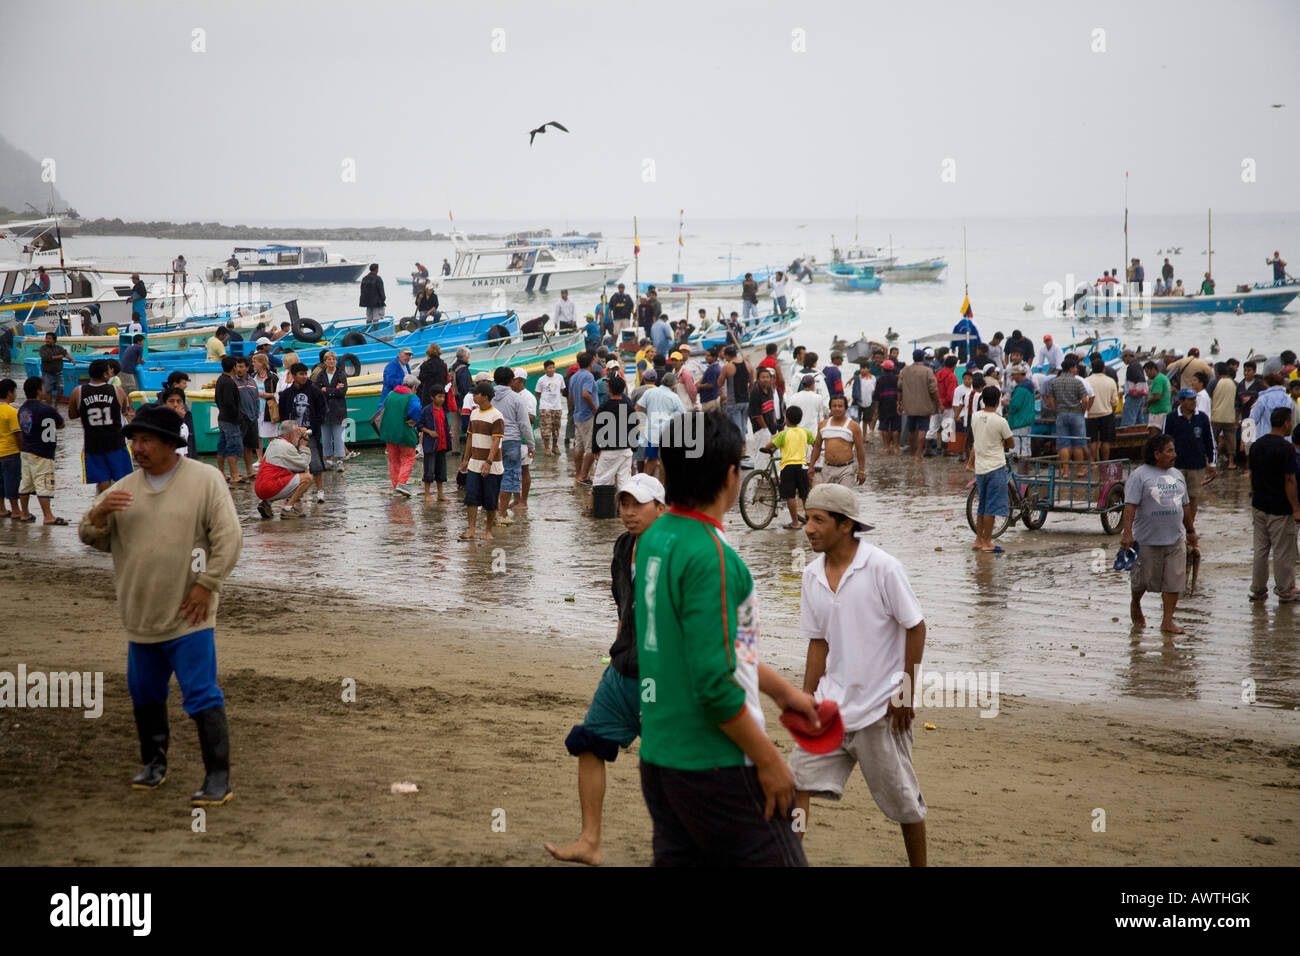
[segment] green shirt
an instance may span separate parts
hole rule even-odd
[[[680,770],[704,770],[747,765],[747,757],[719,726],[748,710],[763,727],[763,716],[758,697],[758,625],[752,578],[744,563],[725,540],[721,528],[700,513],[669,510],[641,535],[636,547],[635,600],[642,717],[640,759],[655,765]]]
[[[1170,381],[1164,373],[1158,373],[1151,382],[1149,392],[1149,399],[1151,403],[1147,411],[1152,414],[1166,414],[1170,412],[1172,407]]]

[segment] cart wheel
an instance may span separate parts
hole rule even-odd
[[[1124,503],[1124,486],[1115,483],[1108,491],[1104,500],[1104,509],[1101,514],[1101,523],[1105,534],[1114,534],[1118,532],[1121,526]]]
[[[1028,491],[1028,495],[1023,499],[1026,503],[1022,521],[1028,530],[1040,530],[1045,523],[1048,513],[1048,507],[1037,505],[1036,487],[1030,487]]]
[[[768,471],[754,471],[747,475],[742,483],[740,494],[740,509],[744,520],[753,529],[760,530],[769,525],[776,513],[779,500],[777,487]]]

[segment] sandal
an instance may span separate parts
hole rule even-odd
[[[24,517],[19,517],[17,520],[22,523],[31,523],[35,522],[36,518],[35,514],[30,514]]]
[[[786,530],[796,530],[794,531],[802,530],[802,525],[797,523],[787,523],[780,526]]]
[[[64,517],[57,517],[52,521],[43,522],[43,526],[67,526],[69,523]],[[34,516],[32,516],[34,521]]]
[[[470,541],[474,540],[475,536],[470,534],[467,532],[462,532],[458,537],[458,541]]]

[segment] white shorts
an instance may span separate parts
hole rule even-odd
[[[270,502],[281,500],[289,498],[298,487],[302,479],[301,473],[295,473],[285,485],[272,497],[266,500]]]
[[[633,452],[630,448],[620,450],[605,450],[601,451],[595,463],[592,479],[593,486],[610,485],[617,487],[631,479],[632,471]]]
[[[1013,429],[1012,434],[1015,441],[1015,454],[1020,457],[1027,458],[1032,457],[1032,440],[1031,436],[1032,426],[1026,426],[1021,428]]]
[[[813,796],[839,800],[856,763],[867,783],[874,801],[888,819],[900,823],[917,823],[925,818],[927,810],[911,761],[912,732],[895,733],[890,726],[890,719],[887,712],[882,718],[864,728],[846,733],[840,748],[825,755],[812,754],[796,746],[789,762],[797,790],[810,791]]]
[[[1150,413],[1148,416],[1147,425],[1148,429],[1154,429],[1163,434],[1167,413]]]

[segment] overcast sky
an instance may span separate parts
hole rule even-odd
[[[37,159],[55,158],[60,192],[84,214],[132,219],[421,221],[440,230],[451,207],[462,226],[479,219],[672,218],[681,206],[694,218],[951,217],[1109,213],[1122,205],[1125,169],[1130,173],[1130,207],[1145,213],[1300,211],[1295,158],[1300,152],[1300,5],[1293,2],[847,2],[766,3],[719,0],[468,2],[69,2],[7,4],[0,36],[0,133]],[[528,147],[527,130],[551,119],[568,126],[569,135],[552,130]],[[1255,183],[1241,181],[1244,159],[1255,160]],[[955,160],[956,182],[941,182],[945,159]],[[195,29],[205,30],[206,52],[193,52]],[[355,182],[344,182],[345,160],[355,161]]]

